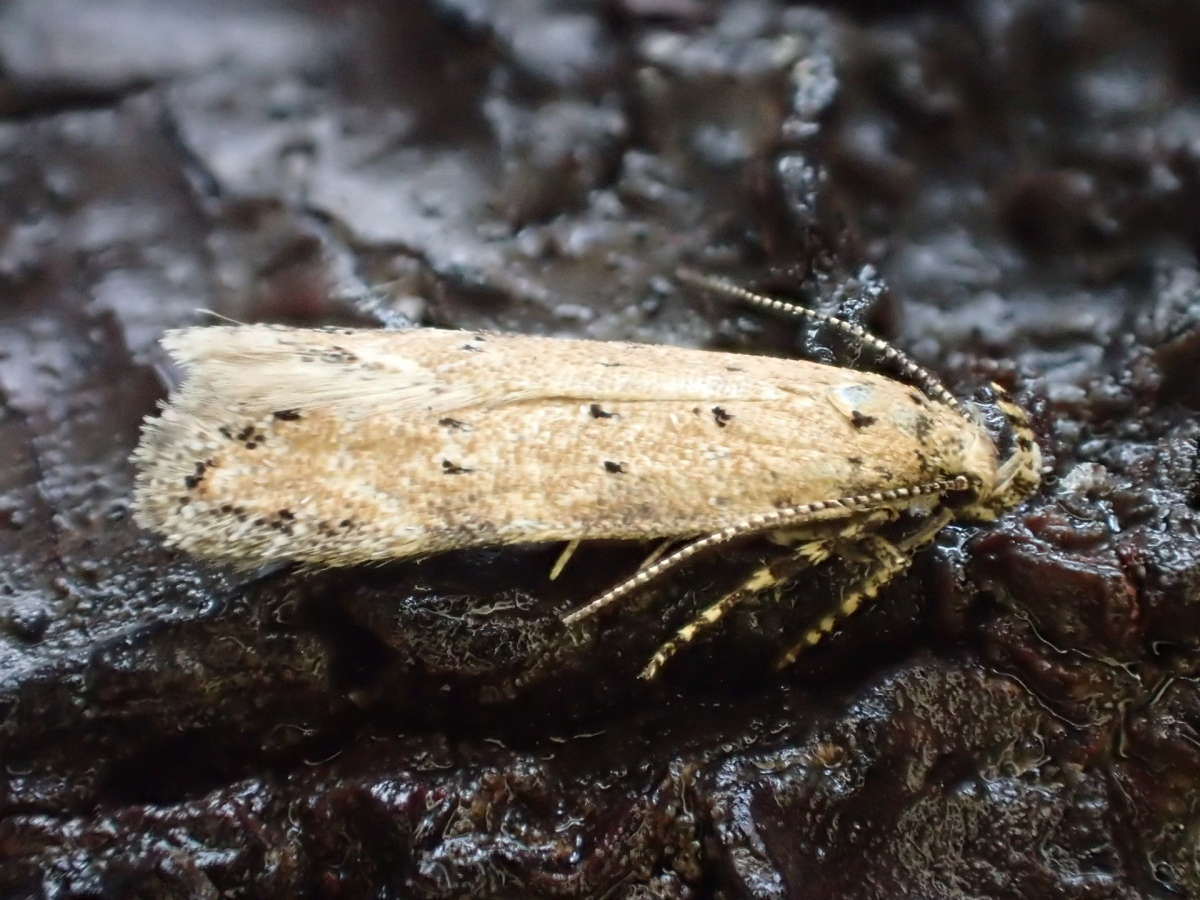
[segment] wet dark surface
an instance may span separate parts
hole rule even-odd
[[[0,892],[7,897],[1200,897],[1200,268],[1200,13],[1194,4],[979,2],[795,8],[656,0],[587,4],[444,2],[396,4],[14,0],[0,8],[0,820]],[[128,519],[129,451],[170,376],[155,341],[205,308],[246,321],[444,324],[854,360],[842,342],[681,290],[669,276],[685,262],[869,323],[971,397],[998,380],[1033,412],[1050,471],[1038,496],[994,525],[954,524],[883,597],[791,669],[776,675],[766,663],[838,587],[838,572],[791,586],[775,603],[748,604],[647,687],[632,678],[659,641],[760,557],[762,545],[737,546],[688,568],[569,640],[557,617],[634,569],[647,547],[584,546],[558,582],[545,580],[559,546],[471,551],[365,571],[238,575],[169,554]]]

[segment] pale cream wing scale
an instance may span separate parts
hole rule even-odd
[[[798,361],[659,346],[424,329],[396,332],[239,326],[174,331],[163,343],[186,370],[186,379],[160,417],[147,422],[139,449],[135,509],[138,520],[187,552],[249,565],[285,558],[324,566],[347,565],[491,544],[607,538],[651,538],[712,533],[762,512],[842,496],[921,484],[959,472],[995,473],[994,445],[982,429],[907,385],[876,375]]]

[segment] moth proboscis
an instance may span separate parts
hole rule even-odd
[[[350,566],[477,546],[598,539],[692,539],[563,618],[568,627],[596,614],[698,553],[748,534],[768,533],[789,548],[711,605],[664,643],[640,674],[651,679],[677,650],[740,602],[778,583],[777,573],[839,557],[858,562],[862,572],[831,609],[779,657],[786,665],[909,566],[915,552],[955,518],[990,520],[1024,500],[1040,483],[1040,454],[1025,412],[1001,393],[997,402],[1008,418],[1014,448],[1003,461],[988,430],[930,372],[857,325],[684,269],[679,279],[759,307],[833,326],[881,355],[906,380],[806,361],[651,345],[420,328],[407,330],[301,329],[264,325],[194,327],[167,333],[162,343],[187,376],[157,418],[147,418],[135,456],[135,520],[185,552],[248,567],[285,559],[316,567]],[[880,529],[902,518],[910,525],[885,538]]]

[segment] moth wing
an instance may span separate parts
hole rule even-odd
[[[608,400],[624,399],[701,401],[716,396],[763,400],[780,399],[787,391],[734,363],[747,357],[660,346],[425,329],[390,331],[289,329],[270,326],[220,326],[169,331],[162,344],[189,373],[175,400],[175,405],[206,409],[280,410],[329,408],[348,418],[427,412],[450,414],[475,407],[492,408],[551,399]],[[803,365],[783,360],[758,360],[783,367]],[[729,357],[728,370],[716,366],[717,357]]]
[[[191,374],[161,417],[148,423],[140,449],[136,504],[139,520],[190,552],[254,563],[287,557],[331,566],[402,557],[459,547],[581,538],[648,538],[713,532],[770,509],[928,481],[939,441],[961,441],[962,419],[896,381],[811,363],[646,345],[587,342],[424,329],[407,332],[315,331],[254,327],[180,332],[167,346]]]

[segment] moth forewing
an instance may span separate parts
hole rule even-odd
[[[889,378],[817,364],[666,347],[424,329],[394,333],[215,327],[175,333],[167,345],[189,368],[186,381],[162,417],[146,425],[136,495],[137,519],[188,552],[250,565],[284,558],[319,565],[349,565],[481,545],[596,538],[647,539],[715,532],[758,513],[880,488],[921,484],[941,474],[996,465],[985,456],[986,436],[970,435],[959,416]]]

